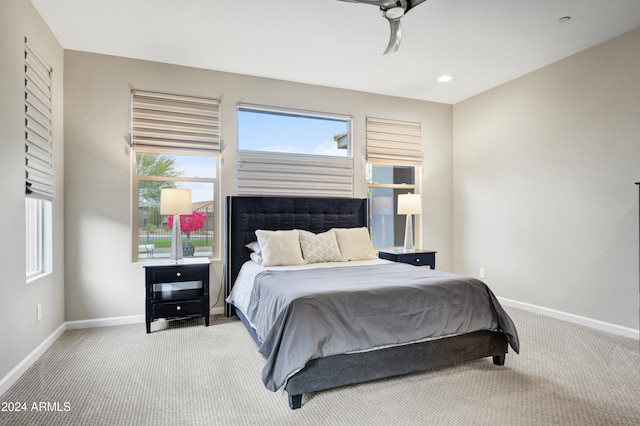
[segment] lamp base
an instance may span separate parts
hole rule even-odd
[[[404,245],[404,251],[411,251],[415,250],[413,238],[413,234],[412,215],[407,213],[405,230]]]
[[[173,215],[173,223],[171,241],[171,245],[170,260],[174,260],[177,264],[178,263],[183,260],[183,252],[181,235],[180,218],[178,214]]]

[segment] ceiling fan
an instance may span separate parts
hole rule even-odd
[[[409,10],[422,3],[427,0],[340,0],[349,2],[371,4],[379,7],[383,15],[390,22],[390,38],[389,43],[384,53],[385,54],[397,51],[399,47],[401,39],[401,24],[400,20]]]

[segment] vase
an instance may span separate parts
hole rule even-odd
[[[188,256],[193,256],[195,252],[195,246],[191,243],[187,241],[183,243],[183,256],[187,257]]]

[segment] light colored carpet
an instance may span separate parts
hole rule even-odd
[[[507,308],[519,331],[522,349],[520,355],[509,353],[504,367],[493,366],[490,358],[429,372],[357,385],[305,395],[301,409],[293,411],[288,408],[286,392],[268,392],[261,383],[260,374],[264,363],[249,335],[238,320],[214,316],[210,327],[204,327],[202,319],[152,323],[153,334],[146,335],[143,324],[67,331],[0,399],[3,408],[15,402],[26,405],[27,411],[0,411],[0,424],[5,425],[304,425],[485,425],[640,425],[640,357],[638,341],[602,332],[516,309]],[[41,402],[50,403],[45,411],[34,410]]]

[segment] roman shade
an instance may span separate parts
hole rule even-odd
[[[237,195],[273,195],[353,197],[353,159],[346,157],[322,156],[260,151],[237,151]]]
[[[52,69],[43,58],[25,38],[25,148],[25,174],[26,196],[48,200],[53,200],[54,196],[53,173],[53,158],[51,77]]]
[[[412,122],[377,118],[367,117],[366,130],[366,150],[367,162],[384,164],[403,165],[418,167],[422,166],[422,151],[421,124],[417,122]]]
[[[153,152],[169,149],[178,152],[193,153],[193,151],[210,152],[220,152],[220,104],[219,100],[132,90],[131,121],[132,125],[131,134],[131,144],[138,150]]]

